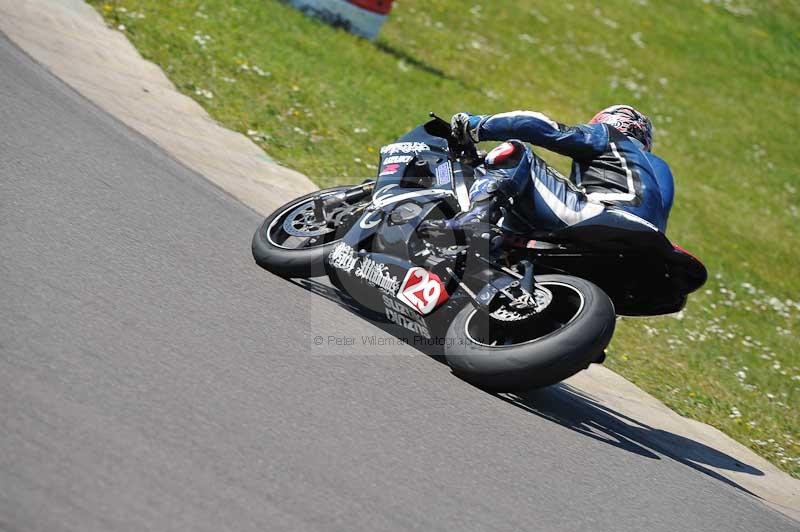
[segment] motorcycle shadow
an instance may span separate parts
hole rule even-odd
[[[727,470],[757,476],[764,476],[763,471],[703,443],[660,429],[652,427],[600,403],[580,390],[566,383],[560,383],[546,388],[522,393],[499,393],[487,392],[510,405],[558,424],[582,435],[646,458],[660,460],[663,455],[746,493],[758,497],[752,492],[715,470]],[[404,329],[375,314],[366,314],[356,303],[333,287],[312,279],[292,279],[293,283],[335,303],[345,310],[364,319],[441,363],[446,364],[443,346],[421,342]]]
[[[665,456],[753,496],[758,496],[716,470],[726,470],[757,476],[764,476],[763,471],[705,444],[683,436],[647,425],[598,402],[580,390],[566,383],[560,383],[547,388],[516,394],[492,394],[507,403],[593,439],[647,458],[659,460]]]

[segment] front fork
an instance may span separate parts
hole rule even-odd
[[[471,288],[454,270],[447,268],[448,275],[456,280],[464,292],[468,295],[476,309],[483,313],[488,314],[495,298],[502,294],[510,300],[518,298],[511,294],[510,290],[521,292],[521,296],[533,300],[535,287],[534,278],[534,264],[526,259],[518,262],[518,272],[502,266],[496,262],[495,258],[501,250],[502,237],[496,227],[485,224],[489,227],[480,228],[469,239],[468,258],[463,271],[466,275],[469,270],[486,272],[473,278],[474,282],[480,279],[480,283],[470,283],[475,289]]]
[[[351,204],[371,195],[374,190],[375,185],[375,181],[369,181],[338,192],[327,196],[314,198],[314,212],[315,218],[319,221],[324,220],[327,224],[334,221],[331,216],[331,209],[343,203]]]
[[[497,296],[504,295],[509,301],[518,298],[509,292],[510,289],[517,289],[521,292],[523,297],[527,297],[533,300],[534,288],[533,264],[528,261],[520,261],[519,266],[522,271],[521,277],[514,274],[513,270],[503,269],[505,275],[492,279],[474,296],[473,301],[477,309],[483,313],[488,314],[492,303]]]

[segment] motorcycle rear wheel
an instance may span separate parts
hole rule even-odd
[[[468,305],[458,313],[448,328],[445,355],[448,364],[457,376],[484,389],[501,392],[521,391],[548,386],[561,381],[588,367],[590,363],[601,358],[614,332],[616,317],[612,301],[599,287],[581,278],[563,275],[544,275],[535,277],[536,284],[544,286],[553,293],[553,299],[545,309],[525,322],[504,322],[496,320]]]

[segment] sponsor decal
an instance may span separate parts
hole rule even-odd
[[[393,295],[399,290],[399,282],[397,276],[393,276],[389,274],[387,266],[383,263],[379,263],[368,257],[359,257],[354,249],[350,246],[344,243],[339,243],[330,254],[328,258],[328,262],[332,267],[353,275],[365,281],[371,286],[379,288],[382,292]]]
[[[338,244],[330,254],[328,258],[329,264],[333,267],[349,273],[353,270],[358,260],[355,250],[350,246],[342,242]]]
[[[392,163],[394,164],[385,164],[381,169],[379,176],[389,175],[394,174],[401,168],[401,164]]]
[[[364,257],[355,271],[355,276],[365,280],[371,286],[376,286],[382,291],[389,294],[393,294],[397,292],[399,286],[399,282],[396,276],[391,276],[387,270],[387,266],[382,263],[377,262],[368,257]]]
[[[430,147],[426,143],[420,142],[402,142],[400,143],[394,143],[382,147],[380,151],[381,155],[391,155],[399,153],[419,153],[425,151],[430,151]]]
[[[447,300],[449,296],[446,291],[444,284],[438,276],[420,267],[416,267],[408,270],[403,282],[397,295],[397,298],[416,310],[423,315],[427,315],[438,306]]]
[[[451,171],[450,167],[449,162],[446,162],[436,167],[436,182],[438,186],[448,185],[451,181]]]
[[[395,300],[391,296],[384,295],[383,300],[385,307],[385,314],[388,319],[394,323],[403,327],[419,335],[429,339],[431,338],[429,330],[422,317],[417,314],[404,305]]]
[[[383,159],[383,164],[405,164],[411,161],[414,157],[410,155],[397,155],[393,156],[389,156]]]

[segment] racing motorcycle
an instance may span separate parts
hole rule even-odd
[[[251,245],[256,264],[286,279],[328,276],[332,284],[358,303],[359,308],[407,330],[407,334],[441,342],[447,363],[456,375],[476,385],[495,391],[516,391],[552,385],[605,358],[605,350],[613,335],[617,315],[642,316],[675,313],[684,307],[688,294],[702,286],[708,276],[702,262],[669,241],[663,233],[621,216],[618,226],[593,226],[544,232],[525,224],[509,209],[497,225],[475,224],[469,231],[451,232],[419,231],[425,221],[450,219],[470,208],[469,189],[486,172],[485,157],[472,144],[462,145],[452,136],[449,124],[431,113],[431,120],[381,149],[378,178],[356,185],[320,190],[296,199],[277,209],[256,231]]]

